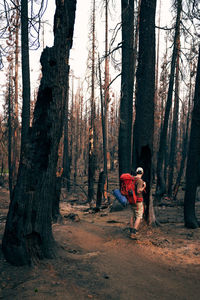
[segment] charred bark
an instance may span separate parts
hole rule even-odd
[[[56,176],[56,180],[54,196],[52,206],[52,219],[54,223],[55,223],[62,219],[60,212],[60,196],[61,192],[62,178],[61,176],[57,177]]]
[[[173,200],[176,200],[176,197],[178,193],[179,188],[181,181],[182,176],[184,172],[186,158],[187,156],[188,143],[189,135],[190,122],[190,118],[191,112],[190,114],[191,102],[191,98],[192,90],[191,85],[192,87],[191,79],[191,75],[190,78],[190,84],[189,99],[188,108],[186,125],[183,133],[182,141],[182,157],[179,172],[178,170],[178,175],[173,190]]]
[[[153,220],[154,218],[149,216],[150,198],[150,190],[152,178],[152,165],[153,143],[154,121],[154,103],[155,81],[155,22],[156,0],[150,2],[146,0],[141,0],[139,38],[139,50],[138,67],[136,77],[137,81],[136,102],[136,115],[133,136],[133,169],[139,166],[144,167],[144,179],[147,183],[146,192],[144,199],[145,205],[145,218]]]
[[[164,121],[160,136],[160,141],[158,154],[157,165],[157,188],[156,192],[158,200],[164,194],[166,190],[166,186],[165,181],[163,177],[163,163],[166,149],[167,139],[167,134],[169,118],[172,102],[172,98],[174,82],[174,77],[176,62],[178,50],[178,44],[180,37],[180,23],[182,7],[182,0],[178,0],[177,3],[178,4],[177,9],[176,27],[175,30],[174,44],[172,57],[171,68],[169,83],[168,93],[166,106],[165,111]]]
[[[69,120],[68,122],[69,114],[69,93],[67,93],[66,102],[65,112],[64,121],[64,141],[63,160],[63,172],[62,176],[65,180],[66,178],[66,185],[68,192],[70,189],[70,164],[69,145]],[[68,91],[69,89],[69,84],[68,86]],[[68,85],[68,82],[67,83]]]
[[[19,126],[18,99],[19,79],[19,24],[19,12],[17,8],[16,12],[15,23],[15,73],[14,77],[15,87],[15,98],[14,102],[15,106],[14,123],[13,145],[13,183],[15,186],[16,182],[18,169],[19,161],[19,136],[20,138],[19,131]],[[19,6],[19,2],[20,1],[16,0],[16,5]]]
[[[24,148],[26,140],[26,136],[28,133],[29,128],[30,124],[30,77],[29,56],[29,47],[28,26],[28,1],[26,0],[21,0],[21,45],[22,67],[22,83],[23,91],[22,95],[23,99],[22,114],[22,118],[21,139],[21,152],[23,148]]]
[[[38,258],[52,258],[55,254],[55,244],[52,231],[52,204],[55,198],[56,182],[56,171],[58,155],[58,148],[60,140],[62,134],[65,103],[67,91],[66,80],[68,76],[69,68],[68,63],[69,53],[72,43],[76,4],[76,0],[67,0],[69,1],[58,0],[56,3],[56,11],[54,19],[54,46],[51,48],[46,47],[41,56],[42,76],[35,109],[32,128],[30,128],[26,137],[25,146],[22,151],[17,182],[12,197],[10,205],[2,244],[3,252],[7,261],[15,265],[23,265],[28,264]]]
[[[179,65],[180,45],[180,41],[179,39],[178,46],[178,51],[176,67],[176,71],[175,88],[175,97],[174,104],[173,119],[172,124],[171,143],[169,159],[169,163],[168,180],[168,196],[171,197],[172,195],[172,189],[174,173],[175,158],[177,142],[177,133],[178,123],[179,103]]]
[[[9,71],[8,93],[8,162],[9,176],[8,180],[9,184],[9,188],[10,196],[12,195],[13,187],[13,161],[12,157],[13,139],[13,131],[12,127],[13,113],[13,102],[12,97],[13,99],[12,84],[12,78],[13,74],[12,67],[13,69],[12,64],[10,64]]]
[[[192,115],[191,131],[190,135],[189,150],[187,163],[186,176],[186,188],[184,200],[184,216],[185,226],[188,228],[198,228],[199,226],[195,213],[195,208],[196,190],[200,183],[200,83],[199,85],[200,79],[200,46],[199,49],[199,54],[197,72],[195,90],[194,101],[194,105]]]
[[[102,203],[102,199],[104,198],[104,187],[107,177],[106,179],[106,175],[104,171],[101,171],[99,175],[98,185],[97,192],[96,208],[100,209],[98,208],[100,208]]]
[[[92,57],[91,78],[91,116],[89,134],[89,147],[88,168],[88,202],[91,204],[94,194],[95,173],[96,171],[96,140],[95,119],[95,46],[96,42],[95,37],[96,15],[95,13],[96,7],[96,2],[97,1],[93,0],[92,22]]]
[[[123,173],[129,172],[130,174],[131,168],[131,145],[132,125],[133,103],[133,95],[134,73],[134,50],[133,52],[134,44],[134,1],[123,0],[121,1],[122,13],[122,67],[121,88],[120,111],[119,119],[120,119],[119,135],[118,144],[119,168],[119,176]]]

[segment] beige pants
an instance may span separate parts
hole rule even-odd
[[[137,218],[143,219],[141,218],[143,218],[144,208],[143,202],[138,202],[135,204],[131,205],[131,206],[133,213],[133,217],[135,221]]]

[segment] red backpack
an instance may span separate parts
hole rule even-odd
[[[126,196],[127,199],[130,204],[136,204],[137,200],[136,189],[136,184],[137,178],[128,173],[125,173],[120,176],[120,191],[122,195]]]

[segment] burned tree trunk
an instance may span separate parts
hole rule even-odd
[[[172,124],[171,143],[169,159],[169,163],[168,180],[168,196],[171,197],[172,195],[172,189],[174,173],[175,157],[176,153],[177,141],[178,119],[179,107],[179,66],[180,46],[180,41],[179,39],[178,46],[178,50],[176,66],[176,70],[175,87],[175,97],[174,102],[173,119]]]
[[[95,12],[96,2],[97,1],[93,0],[92,19],[92,56],[91,77],[91,117],[90,121],[89,138],[89,147],[88,168],[88,202],[91,204],[94,194],[94,184],[95,180],[96,164],[96,143],[95,116],[95,42],[96,44],[95,36],[95,32],[96,16]]]
[[[101,171],[99,175],[98,185],[97,192],[96,208],[98,208],[98,210],[101,206],[103,197],[104,197],[104,187],[107,180],[107,178],[105,172],[106,171]]]
[[[158,154],[157,165],[157,185],[156,192],[158,200],[159,200],[166,190],[166,186],[165,181],[163,177],[163,166],[164,158],[166,150],[167,138],[167,133],[169,120],[170,112],[172,104],[172,100],[174,81],[174,76],[178,51],[180,32],[181,13],[182,9],[182,0],[177,0],[177,11],[176,24],[175,31],[174,44],[172,58],[170,75],[169,82],[168,93],[165,111],[164,121],[161,132],[160,137],[160,142]]]
[[[139,34],[139,53],[137,75],[136,107],[136,114],[134,126],[133,145],[133,169],[139,166],[144,167],[144,179],[147,183],[146,192],[144,199],[145,204],[145,216],[149,221],[150,223],[154,223],[155,219],[153,212],[150,208],[150,195],[152,168],[153,142],[154,124],[154,103],[155,81],[155,22],[156,0],[150,2],[146,0],[142,0],[141,3],[140,17]]]
[[[184,200],[184,216],[185,226],[188,228],[197,228],[200,226],[196,217],[195,212],[195,204],[196,192],[197,186],[200,186],[200,84],[199,86],[200,78],[200,46],[199,49],[199,54],[197,72],[195,90],[194,101],[194,105],[192,115],[191,129],[189,147],[186,174],[186,190]]]
[[[58,147],[62,132],[67,90],[66,80],[69,70],[68,59],[72,41],[75,16],[76,0],[56,0],[56,11],[54,19],[54,46],[50,48],[45,48],[41,56],[42,72],[43,75],[41,81],[36,105],[34,113],[33,125],[30,129],[26,138],[25,146],[22,151],[17,181],[10,204],[2,245],[6,260],[15,265],[23,265],[31,263],[36,258],[52,258],[55,254],[55,245],[52,230],[52,204],[54,199],[56,180],[56,170],[58,155]]]
[[[14,123],[13,142],[13,181],[14,185],[16,184],[16,180],[17,176],[19,161],[19,134],[19,115],[18,110],[19,112],[18,104],[18,100],[19,80],[19,25],[20,27],[19,20],[19,12],[17,8],[16,12],[15,23],[15,65],[14,86],[15,91],[14,102]],[[19,6],[19,1],[17,0],[16,1],[17,6]]]
[[[190,119],[191,113],[190,114],[191,106],[191,100],[192,88],[191,77],[190,75],[190,80],[189,99],[188,107],[187,118],[186,123],[183,130],[182,143],[182,157],[180,166],[177,177],[176,182],[173,189],[173,200],[176,200],[176,198],[179,188],[181,181],[182,176],[184,172],[185,165],[187,154],[189,134],[190,123]]]
[[[29,55],[29,48],[28,27],[28,1],[26,0],[22,0],[21,3],[21,46],[22,68],[22,81],[23,91],[22,95],[23,99],[22,114],[22,118],[21,139],[21,156],[22,154],[22,149],[24,148],[26,140],[26,135],[27,135],[30,124],[30,76]]]
[[[69,120],[68,122],[69,114],[69,93],[67,93],[65,109],[64,124],[64,141],[63,160],[63,173],[62,175],[63,179],[66,179],[66,185],[68,192],[70,189],[70,163],[69,144]],[[69,89],[69,84],[67,81],[68,87],[68,91]]]
[[[133,50],[134,44],[134,1],[121,0],[122,18],[122,64],[121,87],[120,112],[119,118],[120,120],[119,131],[118,146],[119,168],[119,175],[131,171],[131,145],[132,125],[133,103],[133,95],[134,73],[134,54]]]
[[[13,102],[12,97],[13,99],[12,84],[12,79],[13,73],[12,68],[13,70],[12,64],[10,64],[9,69],[9,73],[8,92],[8,163],[9,175],[9,179],[8,177],[10,195],[12,195],[13,185],[13,164],[12,159],[13,137],[12,121],[13,117]]]

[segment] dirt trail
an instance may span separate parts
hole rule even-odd
[[[61,215],[66,216],[70,213],[78,213],[80,221],[76,222],[66,217],[62,225],[54,224],[53,229],[55,238],[59,245],[59,257],[54,260],[46,260],[41,262],[33,268],[25,267],[18,268],[9,265],[4,259],[0,252],[0,270],[1,274],[0,285],[0,299],[40,299],[49,300],[53,299],[82,300],[88,299],[103,300],[148,300],[153,299],[200,300],[200,292],[199,278],[200,274],[200,245],[199,241],[200,231],[186,231],[182,225],[170,227],[170,223],[161,228],[149,229],[143,222],[137,242],[128,238],[128,224],[130,213],[129,209],[111,213],[105,210],[95,214],[86,212],[85,207],[76,205],[71,206],[65,202],[61,202]],[[1,235],[3,232],[3,223],[1,223]]]
[[[200,266],[186,265],[177,263],[175,258],[168,261],[167,257],[164,257],[150,246],[144,247],[140,241],[140,236],[137,241],[130,240],[127,234],[126,228],[126,224],[111,225],[106,225],[106,222],[102,223],[91,223],[82,221],[82,223],[73,224],[69,226],[73,237],[69,244],[74,246],[74,255],[78,260],[85,261],[92,269],[88,279],[90,290],[95,299],[175,299],[199,299],[200,291],[199,280],[200,270]],[[118,214],[115,212],[115,218],[118,219]],[[80,247],[76,251],[76,246]]]

